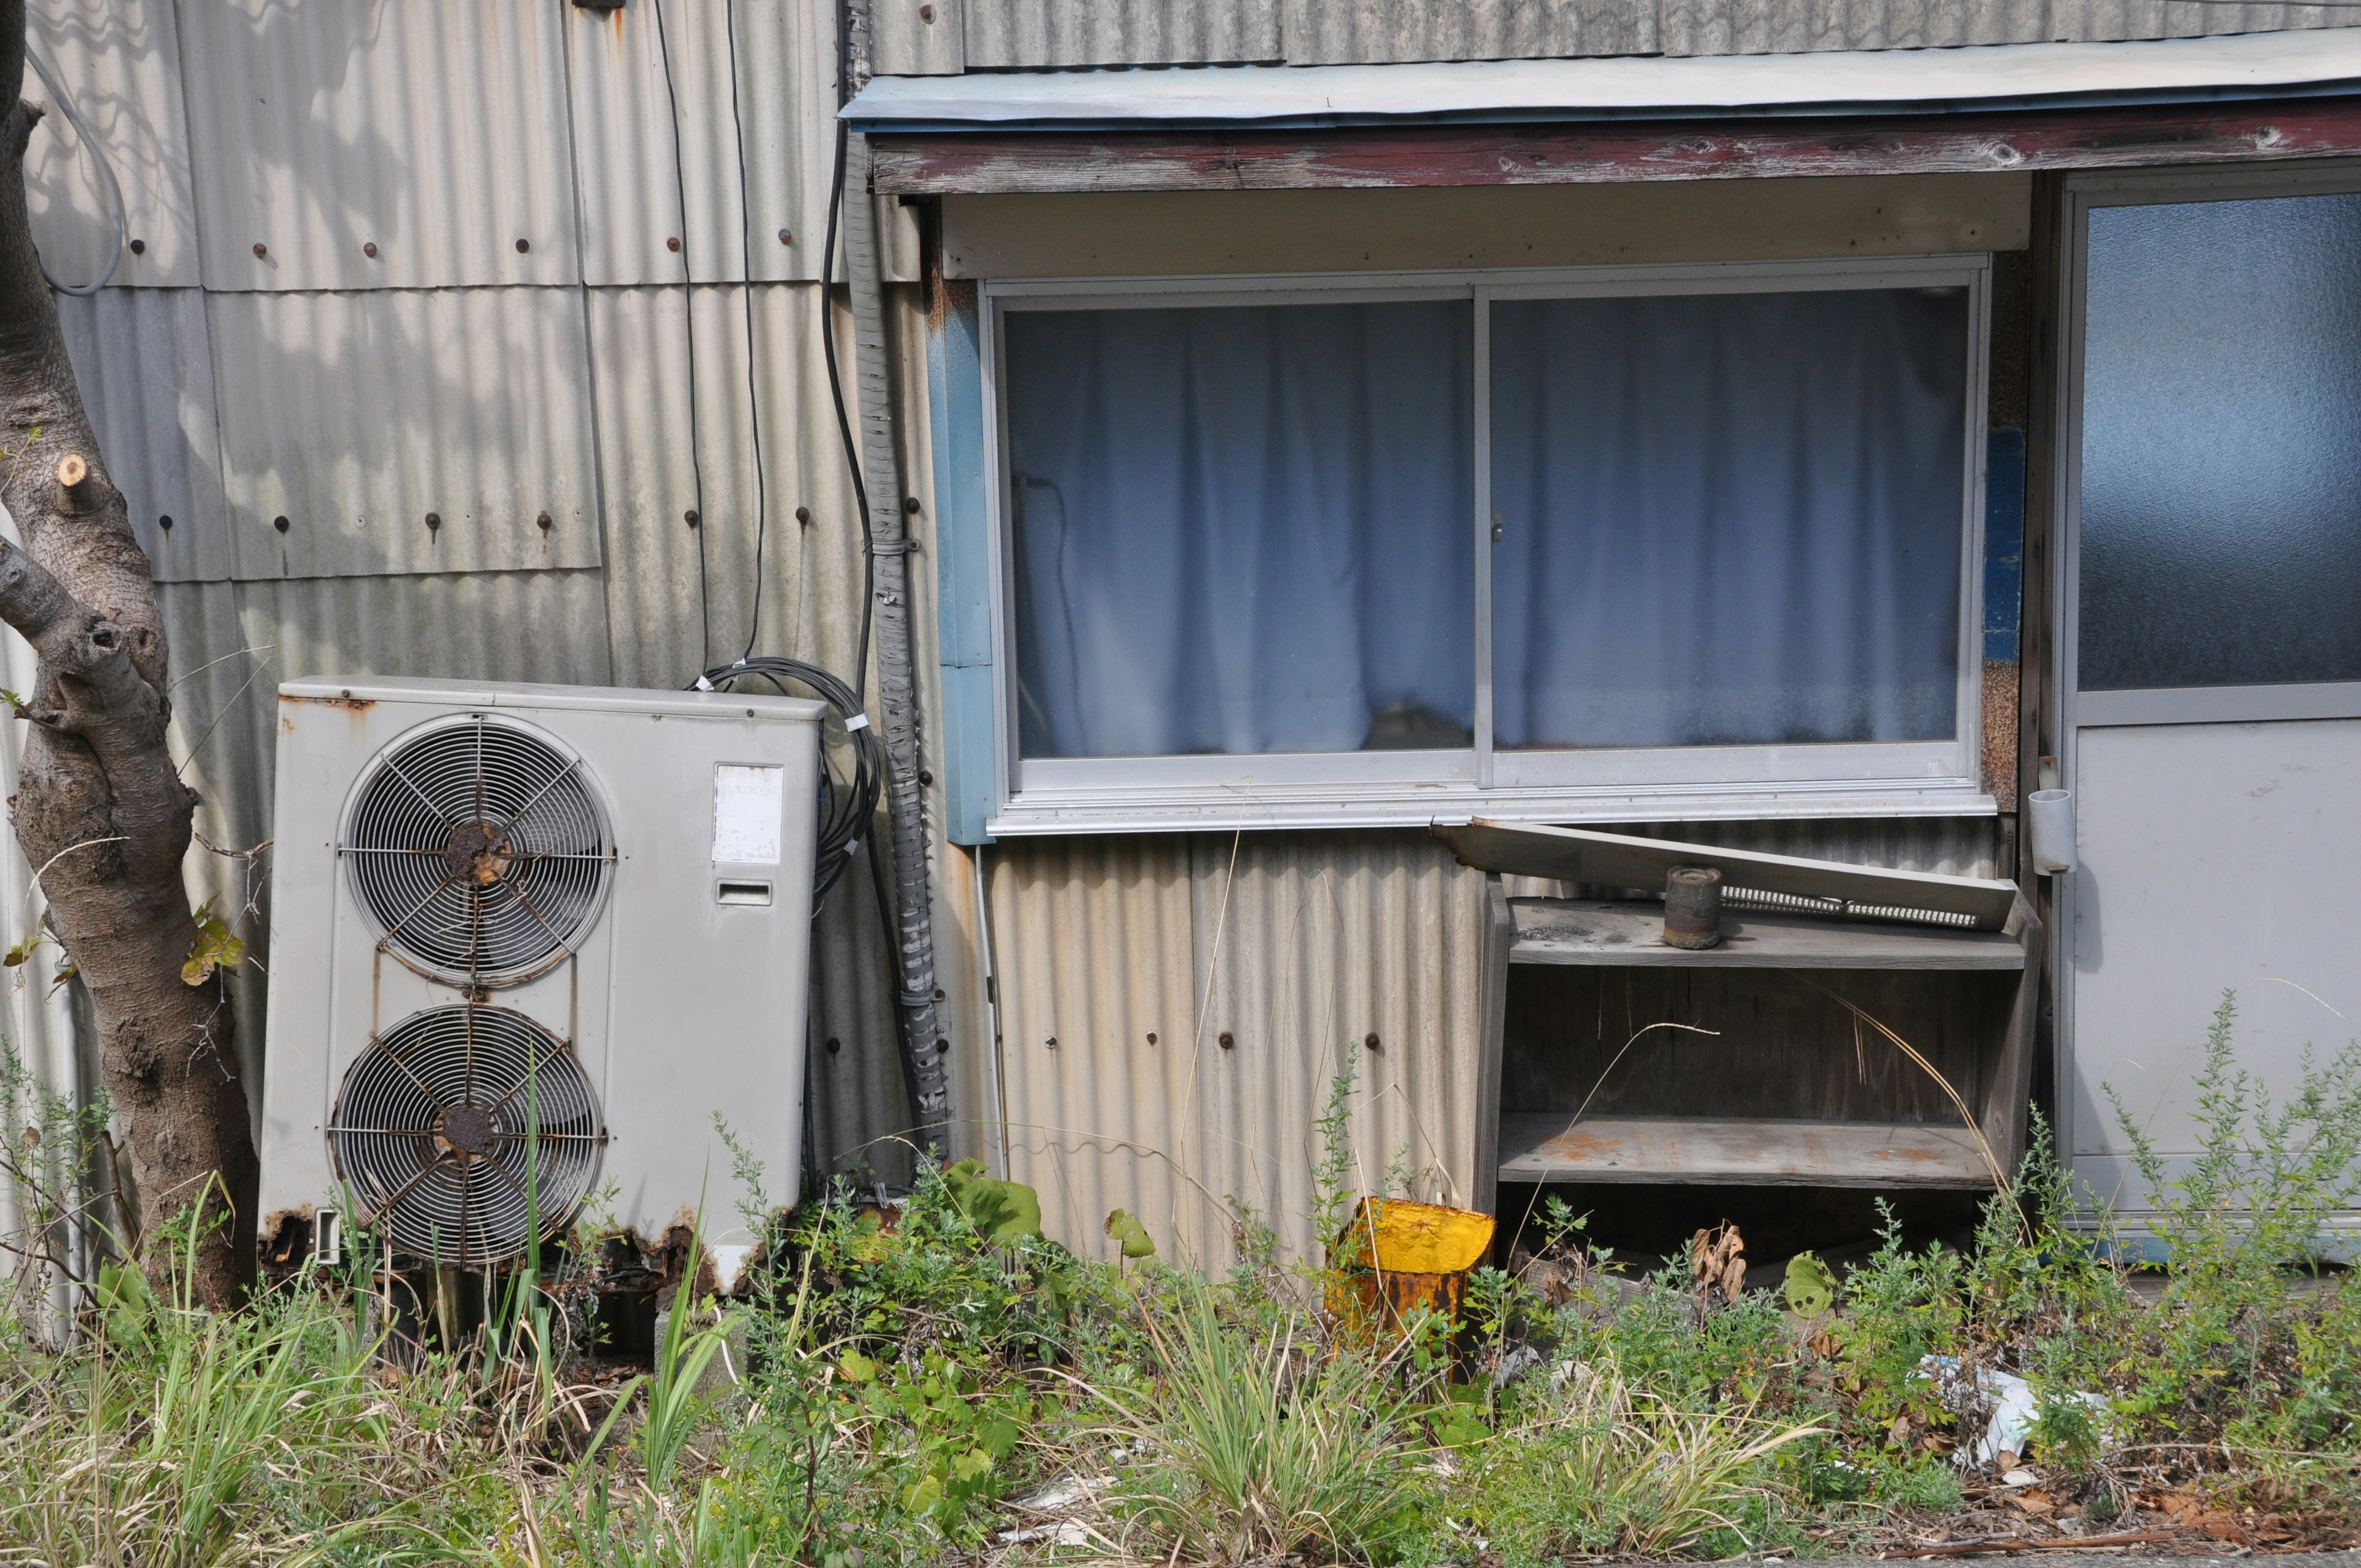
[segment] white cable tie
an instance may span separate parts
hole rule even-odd
[[[715,685],[707,675],[700,674],[695,683],[695,689],[703,692],[710,692],[716,689]]]
[[[845,728],[848,733],[868,728],[869,720],[866,713],[856,713],[845,721]]]

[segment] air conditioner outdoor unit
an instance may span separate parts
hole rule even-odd
[[[456,1266],[479,1267],[522,1253],[534,1212],[547,1234],[593,1203],[650,1245],[702,1210],[709,1241],[727,1243],[741,1200],[714,1117],[763,1161],[765,1209],[793,1202],[799,1176],[820,704],[775,696],[377,679],[294,681],[280,687],[261,1177],[263,1235],[290,1217],[310,1220],[314,1253],[335,1255],[339,1224],[368,1227],[390,1253]]]

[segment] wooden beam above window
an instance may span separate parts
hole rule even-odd
[[[2236,104],[2173,105],[1853,119],[1791,118],[1549,126],[1413,126],[1236,132],[970,132],[872,136],[873,181],[880,193],[901,194],[1210,191],[1560,184],[1773,177],[1986,172],[2213,165],[2361,154],[2361,96]]]

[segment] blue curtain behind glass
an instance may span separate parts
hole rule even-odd
[[[1020,744],[1029,758],[1467,747],[1473,714],[1471,308],[1465,301],[1343,305],[1009,313],[1005,321]]]
[[[1962,289],[1496,302],[1492,307],[1494,505],[1504,528],[1494,559],[1495,744],[1507,749],[1936,740],[1955,734],[1969,302]]]

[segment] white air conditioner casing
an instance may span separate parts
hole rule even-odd
[[[551,1230],[588,1204],[651,1245],[702,1210],[708,1242],[740,1240],[741,1190],[714,1118],[762,1160],[766,1210],[792,1204],[799,1183],[820,703],[774,696],[373,678],[289,682],[280,694],[260,1208],[266,1242],[290,1215],[370,1225],[397,1254],[476,1266],[521,1252],[529,1200]]]

